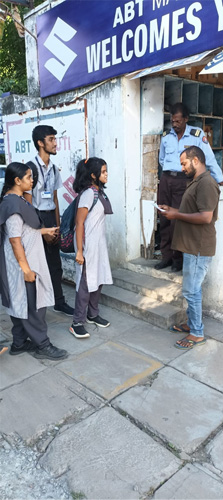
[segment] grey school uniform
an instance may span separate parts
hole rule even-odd
[[[113,284],[106,241],[105,226],[105,217],[104,208],[99,198],[93,209],[88,214],[85,220],[84,226],[85,234],[85,240],[83,246],[83,254],[85,259],[86,271],[86,277],[88,289],[90,293],[98,290],[99,286],[105,284]],[[88,208],[89,211],[92,206],[94,198],[94,191],[90,188],[82,193],[78,206],[78,208]],[[83,266],[76,263],[76,289],[78,292],[82,273]],[[74,233],[74,247],[77,252],[76,233]]]
[[[4,247],[5,260],[8,280],[10,300],[10,308],[7,309],[8,314],[16,318],[28,319],[28,306],[26,288],[24,278],[24,274],[15,257],[9,238],[20,237],[25,251],[26,258],[30,267],[36,274],[36,309],[38,310],[45,307],[54,305],[54,296],[53,289],[47,264],[40,230],[34,229],[26,224],[19,214],[14,214],[7,219],[4,229],[5,232]]]

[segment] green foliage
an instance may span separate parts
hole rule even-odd
[[[26,60],[25,59],[25,38],[20,38],[15,27],[14,23],[10,17],[8,17],[5,22],[2,42],[0,46],[0,94],[3,92],[9,92],[16,94],[27,94]],[[24,14],[29,11],[27,8],[18,6],[22,20]],[[44,2],[41,0],[37,0],[33,3],[36,6]],[[10,3],[5,2],[6,5],[10,7]]]
[[[73,499],[74,500],[82,500],[86,499],[86,497],[83,492],[79,491],[81,492],[76,492],[72,491],[71,494],[71,495]]]

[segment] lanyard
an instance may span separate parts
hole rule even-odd
[[[50,177],[51,169],[48,170],[45,178],[44,173],[42,166],[39,161],[37,155],[35,158],[38,164],[43,178],[44,186],[44,191],[47,191],[47,187],[48,181]],[[50,189],[50,185],[49,183],[49,187]]]

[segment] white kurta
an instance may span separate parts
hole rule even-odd
[[[9,286],[10,306],[7,310],[8,314],[17,318],[24,319],[28,318],[27,296],[24,278],[24,274],[15,257],[9,238],[20,237],[25,251],[26,258],[30,267],[36,274],[36,306],[37,310],[43,307],[52,306],[55,302],[53,289],[44,250],[41,232],[37,229],[34,229],[27,225],[19,214],[15,214],[8,218],[5,224],[5,232],[4,247],[7,275]]]
[[[99,286],[105,284],[113,284],[110,266],[106,241],[105,226],[105,220],[104,207],[99,199],[92,209],[88,214],[85,220],[84,226],[85,234],[85,240],[83,244],[83,253],[85,260],[88,291],[91,292],[98,290]],[[78,206],[78,208],[88,208],[89,211],[92,206],[94,198],[94,191],[90,188],[82,193]],[[76,263],[76,290],[78,291],[79,286],[82,273],[82,266]],[[77,251],[76,237],[76,233],[74,233],[74,243],[75,251]]]

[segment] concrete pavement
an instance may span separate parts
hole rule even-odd
[[[39,360],[27,354],[12,357],[6,352],[0,357],[0,408],[1,424],[0,457],[1,464],[0,487],[2,500],[61,499],[117,500],[140,499],[210,500],[223,499],[223,324],[209,318],[205,319],[206,344],[187,352],[182,352],[174,348],[174,342],[185,335],[175,334],[105,306],[101,306],[100,314],[111,322],[111,327],[102,330],[92,325],[87,325],[91,338],[78,340],[68,332],[71,318],[47,310],[47,318],[50,340],[59,347],[67,349],[70,357],[60,362]],[[11,343],[11,321],[1,307],[0,342]],[[70,304],[74,299],[74,287],[64,286],[65,294]]]

